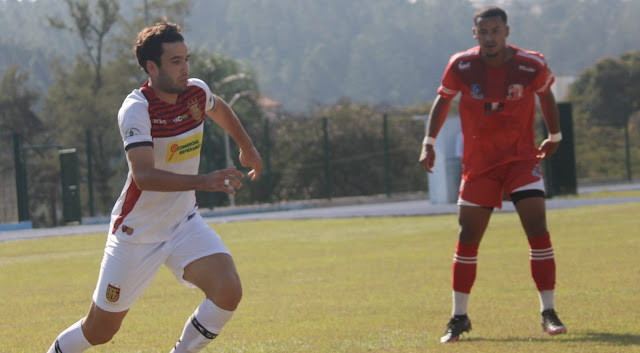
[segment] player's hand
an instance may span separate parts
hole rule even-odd
[[[216,191],[225,193],[235,195],[236,190],[240,189],[243,185],[240,180],[244,177],[243,173],[237,170],[235,166],[219,170],[217,170],[209,173],[205,175],[206,179],[206,187],[202,189],[209,191]]]
[[[561,141],[555,142],[553,142],[549,139],[545,139],[541,144],[539,148],[538,147],[539,153],[536,157],[542,160],[546,159],[550,157],[555,153],[559,146],[560,142]]]
[[[421,153],[419,158],[419,162],[424,168],[427,172],[431,173],[434,166],[436,155],[433,145],[429,144],[423,144],[422,147]]]
[[[248,175],[251,179],[251,181],[255,181],[259,177],[260,173],[263,163],[259,153],[256,148],[252,146],[250,149],[241,149],[240,152],[239,159],[242,166],[252,168],[252,170],[248,172]]]

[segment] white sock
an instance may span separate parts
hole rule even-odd
[[[463,315],[467,314],[468,304],[470,294],[461,292],[453,291],[453,304],[452,315]]]
[[[538,293],[539,295],[541,312],[546,310],[549,309],[554,309],[554,297],[555,291],[553,290],[545,290],[543,291],[539,291]]]
[[[83,333],[81,325],[82,319],[68,328],[59,335],[47,352],[48,353],[81,353],[93,346],[88,342]]]
[[[221,331],[223,327],[230,319],[235,311],[227,311],[220,308],[211,301],[205,298],[205,299],[186,323],[182,335],[171,353],[194,353],[199,352],[215,338]]]

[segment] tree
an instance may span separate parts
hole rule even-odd
[[[400,192],[425,189],[426,183],[423,169],[417,164],[417,148],[424,135],[424,128],[421,122],[413,121],[406,112],[388,113],[388,107],[352,103],[347,99],[343,99],[335,104],[321,107],[310,117],[296,116],[289,116],[273,122],[274,147],[273,160],[275,175],[275,197],[280,200],[322,198],[327,196],[327,182],[324,171],[325,153],[328,153],[330,164],[330,179],[332,195],[338,197],[380,194],[385,193],[385,150],[383,132],[383,117],[387,113],[388,121],[388,152],[390,156],[389,171],[393,192]],[[328,152],[324,148],[323,118],[328,120],[327,127],[329,146]]]
[[[244,63],[223,55],[200,50],[191,51],[191,76],[200,78],[210,86],[212,92],[231,104],[234,111],[242,122],[249,135],[259,150],[263,133],[263,114],[257,102],[260,94],[256,78],[257,74],[253,68]],[[209,133],[205,138],[209,145],[203,145],[203,159],[200,166],[200,172],[207,172],[226,167],[225,144],[225,138],[223,130],[216,127],[208,118],[205,122],[206,129]],[[265,181],[263,177],[256,182],[247,184],[242,190],[248,190],[237,195],[237,200],[246,202],[255,201],[263,201],[267,199],[264,186]],[[227,199],[226,195],[213,201],[209,200],[211,193],[198,192],[199,204],[206,206],[220,205]],[[235,165],[241,168],[237,159],[239,151],[237,146],[231,146],[229,153]]]
[[[91,9],[88,0],[64,0],[69,9],[69,13],[73,21],[73,25],[69,25],[59,18],[50,17],[49,22],[52,27],[67,30],[77,34],[80,38],[83,44],[85,50],[84,54],[92,65],[94,70],[93,94],[97,93],[102,86],[103,49],[106,35],[110,32],[118,17],[119,5],[117,0],[97,0],[95,8]]]
[[[609,57],[599,60],[593,67],[586,69],[572,85],[570,91],[570,99],[576,107],[580,115],[584,116],[586,121],[596,126],[623,129],[625,138],[625,161],[628,181],[632,179],[630,132],[630,124],[632,116],[640,110],[640,51],[631,51],[623,54],[617,59]]]
[[[28,183],[28,189],[26,193],[17,197],[27,197],[29,201],[30,218],[35,227],[56,225],[59,196],[59,162],[57,158],[57,147],[52,143],[53,139],[46,125],[39,116],[35,109],[40,100],[40,94],[26,84],[29,80],[29,72],[19,70],[19,66],[12,66],[5,73],[0,84],[0,131],[19,135],[23,139],[19,158],[25,165],[25,170]],[[6,166],[13,173],[14,161],[4,160],[6,154],[0,154],[0,174],[4,176],[7,171]]]
[[[30,74],[24,71],[19,71],[19,66],[12,66],[5,72],[0,85],[0,131],[16,133],[21,134],[27,143],[34,143],[38,133],[43,132],[44,125],[34,109],[40,99],[40,93],[25,86]]]

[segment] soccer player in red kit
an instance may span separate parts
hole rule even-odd
[[[462,160],[463,170],[458,202],[459,236],[452,265],[453,306],[452,315],[441,343],[456,342],[462,333],[472,329],[467,312],[469,295],[476,276],[478,249],[494,208],[501,208],[504,192],[508,194],[516,209],[529,242],[531,273],[539,293],[543,329],[551,335],[566,333],[566,328],[558,318],[554,308],[555,265],[553,249],[546,223],[545,208],[545,190],[539,161],[552,155],[557,149],[562,136],[560,131],[558,111],[554,96],[550,88],[555,79],[541,54],[506,44],[509,29],[505,11],[494,6],[480,8],[474,15],[473,34],[478,46],[452,56],[446,69],[430,114],[419,161],[428,172],[432,172],[436,155],[433,147],[436,137],[446,118],[453,98],[460,92],[461,96],[459,104],[464,147]],[[544,120],[550,134],[537,148],[533,130],[537,95]]]

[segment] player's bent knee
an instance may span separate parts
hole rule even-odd
[[[243,293],[241,285],[239,281],[231,281],[223,287],[218,296],[218,300],[227,308],[222,309],[231,310],[235,310],[239,304],[242,298]]]

